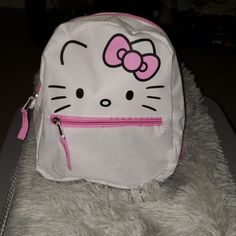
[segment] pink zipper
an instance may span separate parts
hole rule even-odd
[[[58,128],[58,129],[60,136],[60,142],[62,145],[65,152],[67,162],[67,166],[69,170],[72,170],[71,159],[70,155],[70,151],[68,143],[66,137],[62,128],[61,119],[57,117],[53,116],[55,117],[51,117],[51,122],[57,126]]]
[[[67,164],[68,169],[72,171],[71,157],[70,152],[69,145],[62,127],[86,128],[91,128],[126,127],[145,127],[158,126],[162,126],[162,118],[160,117],[77,117],[69,116],[55,115],[51,115],[50,118],[51,123],[57,126],[59,132],[60,138],[60,143],[61,143],[65,153]]]
[[[69,116],[55,115],[51,115],[50,119],[54,124],[53,119],[56,118],[60,119],[61,125],[64,127],[78,127],[82,128],[111,127],[115,127],[136,126],[161,126],[162,124],[162,118],[160,117],[77,117]]]

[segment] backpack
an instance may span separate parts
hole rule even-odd
[[[181,76],[175,52],[167,36],[162,29],[152,22],[137,16],[119,13],[102,13],[88,16],[76,18],[59,26],[54,32],[45,49],[42,56],[40,71],[40,82],[34,94],[29,99],[22,109],[22,127],[17,138],[24,139],[28,129],[27,111],[34,106],[33,123],[37,146],[36,155],[37,164],[36,170],[47,179],[59,181],[85,180],[110,186],[127,189],[139,187],[150,181],[163,181],[174,172],[180,156],[185,119],[184,103]]]

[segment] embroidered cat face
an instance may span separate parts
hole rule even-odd
[[[69,115],[92,116],[139,116],[143,115],[148,116],[155,116],[161,113],[163,94],[162,90],[165,87],[159,74],[161,67],[161,60],[156,50],[155,45],[151,39],[142,38],[131,41],[123,34],[118,33],[112,36],[104,42],[97,43],[102,46],[97,48],[93,45],[75,40],[68,40],[62,47],[60,53],[58,67],[51,75],[58,82],[49,84],[48,89],[51,95],[50,100],[52,109],[50,113],[55,113]]]

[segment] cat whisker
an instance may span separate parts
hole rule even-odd
[[[49,85],[48,88],[53,88],[66,89],[66,87],[65,86],[57,85]]]
[[[147,105],[142,105],[142,107],[149,109],[153,111],[157,111],[155,108]]]
[[[63,106],[55,110],[54,113],[56,113],[67,108],[71,106],[70,104]]]
[[[161,97],[153,96],[147,96],[147,98],[156,99],[161,99]]]
[[[53,100],[64,99],[68,97],[64,96],[57,96],[50,99]]]
[[[150,89],[159,88],[164,88],[166,86],[162,85],[156,85],[154,86],[150,86],[146,87],[146,89]]]

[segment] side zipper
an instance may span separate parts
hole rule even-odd
[[[158,126],[162,126],[162,118],[160,117],[144,118],[146,117],[126,117],[122,118],[118,117],[111,117],[107,118],[101,117],[79,117],[63,116],[51,115],[50,117],[51,123],[57,126],[59,132],[60,138],[60,142],[64,150],[66,158],[68,170],[72,170],[71,157],[70,152],[69,145],[62,127],[85,128],[89,128],[122,127],[145,127]]]
[[[28,112],[28,110],[32,108],[32,106],[33,102],[37,99],[38,95],[35,91],[34,94],[31,96],[30,96],[28,100],[25,104],[21,109],[22,121],[21,128],[18,134],[17,138],[21,140],[24,140],[28,131],[29,127]]]

